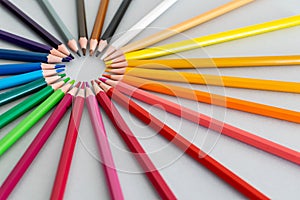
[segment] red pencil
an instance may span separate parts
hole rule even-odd
[[[66,186],[70,169],[77,139],[83,110],[84,106],[85,91],[84,90],[84,84],[81,85],[83,86],[79,90],[72,107],[72,112],[70,117],[67,131],[62,151],[55,179],[54,184],[52,189],[51,200],[61,200],[63,199]]]
[[[10,173],[3,183],[0,189],[0,200],[4,200],[7,199],[15,187],[21,179],[31,164],[45,144],[63,117],[70,106],[71,106],[73,97],[77,93],[78,85],[77,85],[67,93],[52,113],[33,141],[27,149],[21,158]]]
[[[122,106],[127,109],[140,120],[149,126],[175,145],[182,150],[196,161],[208,169],[224,181],[229,184],[242,194],[251,199],[270,199],[259,191],[242,179],[228,169],[220,163],[215,160],[179,134],[137,104],[121,93],[105,83],[101,82],[100,85],[110,98],[114,99],[118,103]]]
[[[162,199],[176,199],[176,198],[172,191],[167,184],[148,156],[145,151],[127,125],[120,114],[117,109],[114,105],[110,100],[104,91],[94,82],[92,82],[97,99],[101,106],[109,117],[112,122],[119,133],[130,150],[134,155],[136,159],[139,163],[143,169],[146,175]]]
[[[300,163],[300,153],[298,152],[268,140],[228,124],[212,118],[185,107],[172,102],[150,93],[129,85],[120,81],[119,82],[104,78],[100,78],[100,80],[114,87],[125,94],[151,105],[159,108],[163,107],[166,111],[180,117],[207,128],[223,134],[224,135],[252,146],[264,151],[282,158],[299,165]]]

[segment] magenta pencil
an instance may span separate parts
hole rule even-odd
[[[0,200],[4,200],[8,198],[11,193],[19,182],[31,164],[45,144],[67,111],[71,105],[73,97],[77,94],[78,85],[77,85],[67,93],[55,109],[44,125],[39,132],[33,141],[27,149],[21,158],[10,173],[3,183],[0,188]]]
[[[99,153],[102,159],[102,164],[105,174],[108,186],[110,193],[111,199],[121,200],[124,199],[123,194],[119,180],[112,154],[107,137],[102,118],[98,104],[98,103],[94,94],[88,85],[87,84],[86,93],[86,101],[92,125],[96,139]]]
[[[77,95],[75,99],[74,103],[72,107],[72,112],[70,117],[67,131],[62,151],[59,163],[57,170],[55,179],[54,184],[52,189],[51,200],[61,200],[64,198],[64,194],[67,182],[70,169],[75,148],[79,129],[83,110],[84,106],[84,96],[85,98],[84,90],[84,86],[83,84]]]

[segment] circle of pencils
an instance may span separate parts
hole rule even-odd
[[[215,75],[211,70],[266,69],[296,69],[300,64],[300,55],[271,55],[211,57],[175,58],[177,53],[242,39],[256,40],[255,36],[294,27],[300,25],[300,15],[291,15],[234,29],[225,30],[195,38],[166,43],[166,40],[211,21],[218,22],[225,14],[244,11],[261,2],[253,0],[231,0],[218,6],[212,3],[212,8],[187,19],[183,16],[175,16],[183,20],[175,24],[170,20],[171,26],[155,32],[138,40],[140,33],[160,18],[163,14],[168,15],[170,9],[188,2],[176,0],[162,0],[127,28],[118,38],[116,33],[121,25],[130,19],[127,15],[140,9],[133,0],[121,0],[114,13],[110,13],[110,0],[101,0],[94,21],[88,22],[86,6],[90,1],[78,0],[74,2],[76,17],[77,34],[72,32],[69,26],[74,25],[64,21],[56,7],[61,6],[48,0],[39,0],[40,8],[63,40],[61,41],[44,26],[33,13],[26,13],[22,7],[8,0],[0,0],[0,6],[42,39],[45,43],[17,32],[12,32],[1,26],[0,33],[0,41],[10,45],[10,49],[0,45],[0,60],[5,60],[0,65],[0,107],[5,109],[0,114],[0,157],[3,163],[8,159],[15,159],[14,166],[5,174],[0,174],[4,177],[0,185],[0,200],[11,198],[10,194],[20,191],[15,190],[18,185],[22,186],[21,180],[44,148],[57,129],[65,128],[65,134],[53,180],[48,187],[50,191],[44,199],[59,200],[66,199],[67,187],[70,182],[72,162],[77,158],[75,152],[78,144],[80,131],[80,126],[86,114],[100,161],[95,158],[102,170],[107,193],[111,199],[126,200],[130,187],[124,178],[110,135],[115,132],[117,137],[126,145],[124,150],[132,157],[146,179],[157,198],[170,200],[192,198],[199,199],[207,196],[190,196],[188,191],[179,191],[182,184],[195,184],[188,180],[177,182],[180,172],[161,167],[160,162],[167,159],[163,153],[159,152],[157,161],[148,147],[144,146],[144,133],[128,120],[137,120],[164,142],[190,160],[184,166],[187,172],[191,166],[205,168],[202,172],[210,175],[221,184],[228,184],[226,188],[246,198],[263,200],[276,198],[263,182],[257,185],[243,170],[238,171],[223,160],[200,146],[196,141],[190,139],[184,129],[176,129],[161,115],[153,114],[152,106],[155,111],[180,120],[195,127],[207,130],[207,135],[214,134],[267,156],[279,162],[300,165],[300,151],[277,140],[261,136],[258,130],[250,131],[241,124],[228,122],[185,105],[171,100],[176,98],[192,104],[214,106],[218,109],[225,109],[240,115],[245,114],[277,121],[287,127],[289,122],[293,125],[300,125],[300,114],[298,110],[276,106],[212,92],[202,91],[201,87],[232,88],[239,91],[273,93],[280,98],[285,95],[300,95],[300,81],[271,79],[243,76]],[[78,59],[85,59],[87,49],[91,58],[103,62],[106,68],[104,74],[96,74],[97,80],[72,80],[65,71],[70,61],[76,63]],[[35,131],[35,127],[39,130],[33,139],[23,150],[19,159],[11,158],[10,153],[18,150],[17,145],[21,145],[25,135]],[[219,198],[225,198],[217,185],[208,186],[219,192]],[[106,30],[102,30],[109,14],[113,14]],[[62,122],[68,113],[71,109],[67,123]],[[252,167],[240,164],[252,173]],[[122,112],[127,112],[132,118],[124,117]],[[89,38],[88,25],[93,25]],[[160,151],[161,142],[154,145]],[[76,53],[76,60],[69,49]],[[256,154],[248,160],[252,161],[256,158]],[[137,135],[138,131],[142,135],[142,139]],[[41,120],[50,114],[46,121]],[[201,2],[197,7],[208,2]],[[148,111],[144,106],[151,107]],[[172,56],[167,59],[162,56]],[[236,161],[235,155],[230,155]]]

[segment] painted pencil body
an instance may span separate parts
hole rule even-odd
[[[4,40],[12,44],[22,47],[31,51],[39,52],[43,53],[47,53],[63,58],[67,57],[68,56],[60,52],[54,48],[46,45],[17,35],[7,32],[3,30],[0,30],[0,39]]]
[[[76,0],[77,4],[77,12],[78,30],[79,40],[78,40],[84,56],[86,55],[86,52],[88,40],[87,41],[88,35],[86,21],[85,3],[84,0]]]
[[[113,18],[107,28],[103,34],[99,43],[96,56],[98,56],[106,47],[112,38],[120,23],[128,8],[132,0],[123,0],[121,4],[115,14]]]
[[[63,69],[59,69],[55,70],[39,70],[31,72],[13,76],[8,77],[0,79],[0,90],[1,90],[13,87],[20,85],[36,80],[40,78],[51,76],[63,71],[65,70]]]
[[[51,46],[55,48],[66,55],[71,56],[70,52],[68,50],[65,45],[50,33],[20,9],[8,0],[1,0],[0,3],[17,17],[26,24],[33,30],[38,34]]]
[[[109,0],[101,0],[100,3],[97,15],[95,21],[92,33],[90,39],[90,53],[92,56],[96,48],[99,41],[104,23],[105,17],[109,2]]]
[[[125,59],[128,60],[139,59],[137,60],[143,59],[147,59],[159,57],[172,54],[194,49],[208,46],[222,43],[230,41],[244,38],[257,35],[274,31],[291,27],[300,25],[300,15],[295,15],[297,16],[293,16],[263,23],[245,27],[232,30],[195,38],[191,40],[187,40],[179,42],[169,44],[132,52],[125,54],[125,57],[121,58],[117,58],[116,61],[120,61]]]
[[[136,36],[140,33],[149,25],[153,22],[167,10],[179,0],[164,0],[151,11],[128,30],[120,37],[115,41],[114,41],[101,58],[102,59],[111,54],[119,48],[123,46],[133,39]]]
[[[0,49],[0,59],[10,60],[17,61],[36,62],[53,63],[68,62],[72,59],[68,57],[64,58],[62,58],[58,57],[51,54],[43,53],[32,52],[24,51],[13,50],[5,49]]]
[[[55,25],[58,29],[68,46],[71,50],[79,55],[78,46],[74,36],[73,35],[62,20],[57,13],[54,8],[48,0],[43,0],[39,1],[48,14],[49,18],[50,16]]]
[[[25,73],[33,71],[42,70],[50,70],[54,69],[63,68],[66,66],[64,65],[59,65],[40,63],[23,63],[19,64],[4,64],[0,65],[0,75],[13,75],[18,74]]]

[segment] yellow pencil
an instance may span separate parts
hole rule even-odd
[[[255,0],[233,0],[223,5],[208,11],[197,16],[175,25],[168,28],[152,35],[137,41],[131,43],[121,48],[109,56],[108,57],[107,59],[112,59],[122,55],[125,53],[142,49],[164,40],[175,35],[190,29],[218,17],[248,4],[254,1]]]
[[[198,58],[176,59],[154,60],[130,60],[113,64],[109,62],[106,62],[106,65],[111,68],[131,67],[153,69],[185,69],[208,68],[221,68],[244,67],[248,67],[271,66],[283,66],[300,65],[300,55],[288,55],[286,56],[266,56],[244,57],[228,57],[206,58]]]
[[[224,32],[213,34],[197,38],[192,39],[160,46],[155,47],[133,52],[128,53],[113,60],[113,62],[119,62],[125,60],[142,59],[146,59],[159,57],[193,49],[207,46],[221,43],[225,42],[239,39],[256,35],[278,30],[295,26],[300,25],[300,15],[299,15],[289,17],[272,21],[245,27],[232,30]]]
[[[128,67],[124,68],[107,70],[106,71],[120,74],[120,71],[125,72],[126,75],[155,80],[168,81],[185,83],[196,84],[209,85],[227,87],[239,88],[248,89],[263,90],[281,92],[300,93],[300,83],[294,82],[289,82],[269,80],[246,78],[235,77],[227,76],[221,76],[205,74],[200,74],[183,72],[162,70],[153,70],[149,69],[133,68]]]

